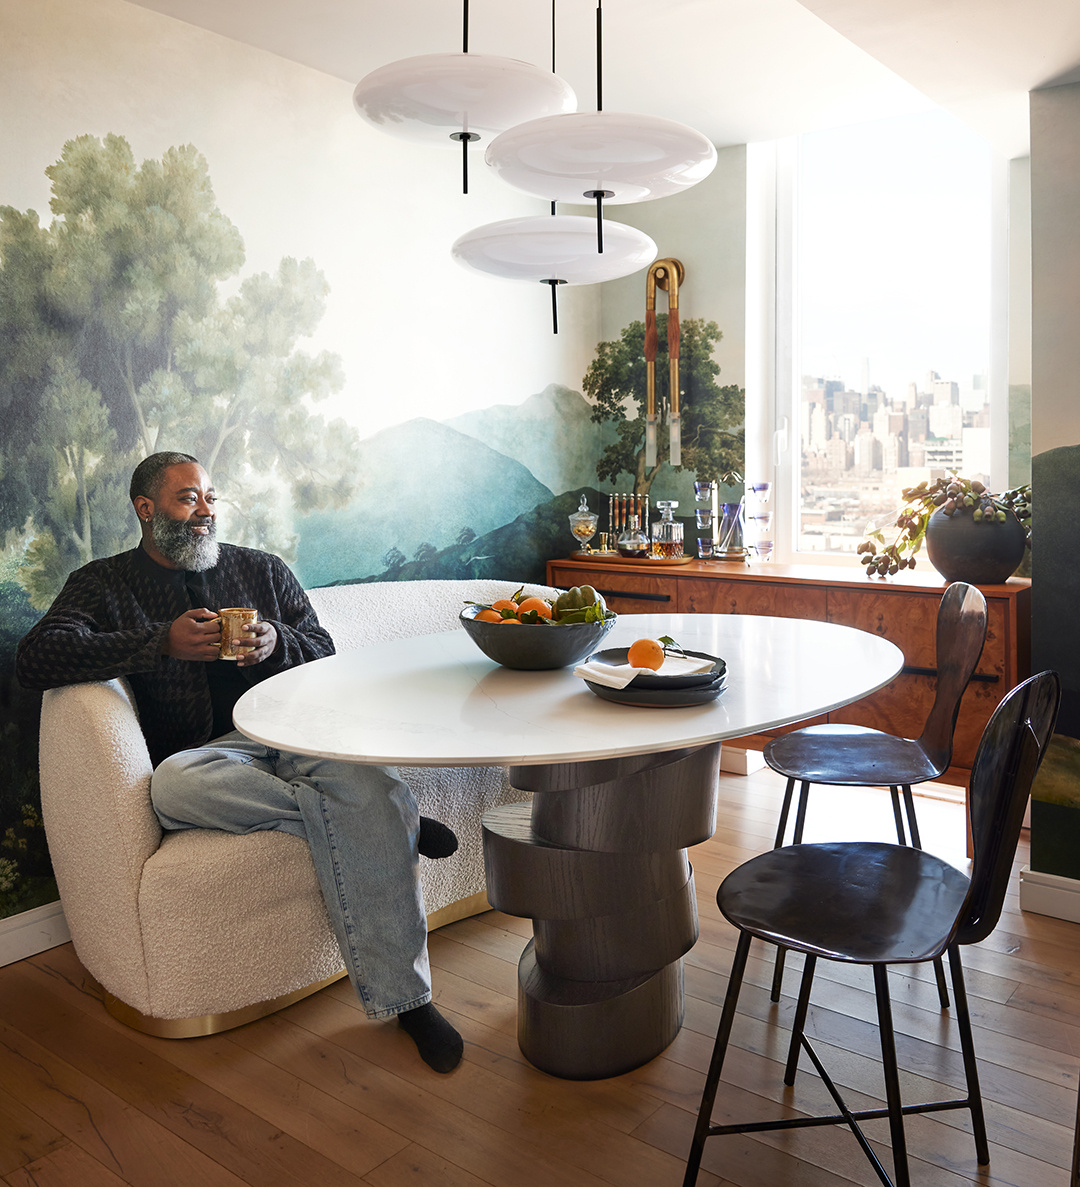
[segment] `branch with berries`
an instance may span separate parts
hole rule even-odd
[[[1009,513],[1014,514],[1024,528],[1029,549],[1031,537],[1031,487],[1026,485],[992,495],[981,481],[963,479],[953,473],[932,483],[925,481],[902,492],[905,504],[895,522],[899,534],[888,544],[882,530],[871,530],[857,549],[868,576],[894,575],[903,569],[916,567],[916,554],[922,549],[931,516],[939,509],[947,516],[970,513],[975,523],[1005,522]]]

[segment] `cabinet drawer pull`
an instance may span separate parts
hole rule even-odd
[[[904,665],[902,669],[902,674],[907,674],[931,677],[936,678],[938,674],[937,669]],[[1000,677],[995,674],[974,673],[970,678],[972,682],[992,683],[996,683],[1000,681]]]
[[[670,602],[672,596],[668,594],[602,589],[597,587],[597,591],[606,598],[613,597],[635,600],[643,600],[661,602]]]

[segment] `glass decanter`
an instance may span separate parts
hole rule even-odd
[[[678,501],[668,500],[658,500],[656,506],[661,512],[661,518],[652,524],[652,556],[668,559],[676,559],[683,557],[683,525],[672,518],[672,511],[679,506]]]
[[[649,540],[645,533],[640,529],[638,516],[630,515],[628,521],[628,525],[619,536],[617,543],[617,549],[620,555],[630,558],[639,559],[648,558],[650,549]]]

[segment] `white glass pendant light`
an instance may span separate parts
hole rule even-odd
[[[526,192],[552,201],[597,203],[597,252],[604,252],[601,227],[604,202],[631,203],[671,195],[695,185],[711,173],[717,162],[716,150],[706,136],[685,125],[662,117],[603,111],[602,88],[602,0],[596,0],[596,112],[560,113],[515,126],[495,138],[486,150],[485,161],[507,183]]]
[[[657,248],[653,240],[642,231],[621,223],[605,221],[605,252],[596,253],[595,224],[591,217],[557,215],[514,218],[480,226],[460,236],[451,247],[452,257],[464,266],[502,278],[583,285],[617,279],[646,267],[656,258]]]
[[[515,124],[554,114],[574,112],[578,101],[571,87],[557,75],[526,62],[497,56],[468,53],[468,0],[463,0],[463,51],[459,54],[428,54],[393,62],[366,75],[354,88],[353,101],[357,113],[374,128],[405,140],[462,148],[463,190],[468,193],[468,144],[491,139]]]
[[[600,190],[609,204],[632,203],[673,195],[695,185],[711,173],[717,162],[717,152],[707,137],[682,123],[655,116],[602,111],[552,115],[514,126],[493,139],[484,158],[499,177],[513,187],[542,198],[567,203],[591,202]]]
[[[390,63],[368,74],[354,89],[353,101],[358,114],[376,129],[406,140],[456,147],[451,134],[465,130],[487,140],[516,124],[549,114],[574,112],[577,100],[571,87],[555,74],[526,62],[492,55],[451,53],[423,55]]]
[[[489,275],[512,280],[537,281],[551,286],[553,331],[558,332],[556,288],[562,284],[579,285],[603,282],[629,275],[647,266],[657,257],[657,245],[644,232],[624,224],[604,220],[605,250],[601,254],[596,251],[596,226],[592,217],[553,215],[515,218],[484,225],[463,234],[452,244],[451,255],[463,266]]]

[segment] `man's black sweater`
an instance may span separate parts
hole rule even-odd
[[[234,702],[250,686],[278,672],[334,653],[334,646],[293,574],[279,557],[223,543],[216,566],[200,573],[168,569],[158,564],[141,548],[92,562],[72,573],[48,612],[24,637],[17,651],[16,674],[25,688],[42,689],[125,676],[132,686],[153,765],[177,751],[197,746],[229,730]],[[192,662],[160,654],[172,622],[193,607],[215,610],[233,606],[253,607],[277,629],[276,650],[262,663],[241,667],[228,661]]]

